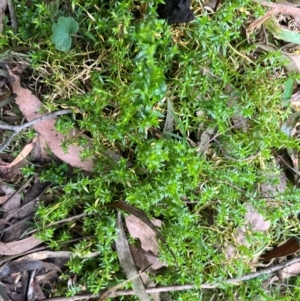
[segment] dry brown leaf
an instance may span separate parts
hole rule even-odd
[[[145,273],[144,272],[141,276],[141,278],[146,288],[150,288],[155,287],[155,284],[153,280]],[[151,294],[150,294],[152,298],[153,301],[161,301],[161,299],[159,293],[153,293]]]
[[[0,199],[0,205],[6,202],[7,198],[6,194],[5,196],[1,196]]]
[[[291,277],[296,276],[300,274],[300,261],[282,269],[281,274],[281,279],[287,279]]]
[[[167,99],[167,113],[164,127],[163,132],[163,133],[168,132],[172,133],[174,128],[174,124],[175,120],[173,115],[174,113],[174,111],[172,103],[170,99]]]
[[[237,109],[233,115],[231,117],[232,122],[235,128],[245,132],[247,131],[247,120],[242,116],[241,112]],[[239,107],[238,103],[238,97],[236,96],[232,87],[228,85],[225,90],[231,93],[231,99],[227,102],[227,106],[231,108],[234,107],[238,108]]]
[[[5,194],[5,195],[1,201],[2,203],[3,204],[1,209],[4,211],[3,218],[6,219],[9,213],[14,210],[18,209],[21,205],[21,197],[19,193],[15,194],[12,198],[11,196],[15,193],[15,190],[9,186],[4,184],[0,184],[0,191]]]
[[[293,7],[289,5],[278,3],[274,3],[270,1],[255,0],[255,2],[267,7],[270,7],[271,9],[265,13],[265,15],[257,19],[248,26],[247,31],[250,32],[256,28],[257,27],[263,24],[266,20],[275,15],[280,13],[286,15],[299,16],[300,14],[300,9],[296,7]]]
[[[125,220],[127,228],[130,234],[133,238],[137,238],[140,240],[142,248],[146,251],[151,251],[152,253],[157,255],[159,251],[159,246],[156,239],[156,233],[146,224],[141,220],[135,216],[133,215],[129,215],[131,216],[127,216]],[[157,227],[161,227],[162,223],[160,220],[156,219],[152,219],[151,222]]]
[[[137,296],[141,301],[151,301],[147,293],[146,293],[144,285],[138,273],[132,256],[122,223],[122,215],[119,211],[117,214],[117,219],[118,237],[116,241],[116,247],[119,260],[122,268],[126,275],[127,279],[132,279],[133,290]]]
[[[120,200],[118,201],[112,202],[105,205],[105,206],[113,208],[117,208],[126,212],[138,218],[146,224],[150,228],[154,231],[157,237],[158,238],[163,242],[170,252],[175,260],[176,260],[175,254],[174,253],[169,247],[166,242],[166,240],[157,229],[155,225],[152,222],[147,216],[144,211],[140,209],[130,205],[125,202],[125,201]]]
[[[83,148],[77,145],[69,145],[67,154],[65,153],[61,147],[62,142],[68,139],[73,138],[78,136],[79,131],[75,129],[71,131],[69,136],[63,135],[57,132],[55,128],[55,124],[56,120],[53,118],[35,124],[33,127],[37,132],[44,136],[51,150],[58,158],[74,167],[76,167],[90,172],[93,168],[93,164],[92,160],[88,160],[82,161],[80,158],[80,154]],[[22,87],[21,88],[19,76],[15,75],[9,69],[10,76],[15,79],[12,82],[12,86],[13,92],[18,95],[15,100],[25,118],[29,121],[37,118],[43,116],[39,111],[43,105],[41,101],[37,97],[33,95],[31,91]],[[81,134],[79,135],[82,137],[85,135]],[[84,137],[88,140],[90,138]]]
[[[253,21],[247,28],[247,32],[250,33],[255,29],[255,28],[260,26],[274,14],[276,14],[276,10],[274,9],[270,11],[269,11],[263,16]]]
[[[39,284],[35,279],[35,272],[37,271],[33,271],[31,275],[27,293],[27,301],[33,301],[45,299],[45,295],[43,293],[42,289]]]
[[[250,246],[250,243],[247,241],[246,236],[246,232],[249,236],[249,231],[259,231],[263,232],[268,230],[269,229],[271,225],[270,221],[266,221],[262,215],[250,204],[245,204],[246,209],[245,220],[245,226],[238,227],[233,234],[235,239],[235,246],[230,245],[226,246],[225,251],[225,253],[228,258],[233,257],[236,250],[236,247],[240,245]]]
[[[271,224],[270,221],[266,221],[264,217],[250,204],[246,204],[246,213],[245,217],[247,226],[253,230],[254,231],[262,231],[260,232],[266,231],[270,228]]]
[[[17,255],[21,254],[33,248],[42,243],[44,243],[42,241],[33,236],[21,240],[8,243],[4,243],[0,242],[0,255],[7,255],[5,256]]]
[[[14,261],[18,262],[16,261],[34,260],[44,260],[50,258],[58,258],[56,257],[63,258],[67,258],[69,259],[71,257],[72,253],[71,251],[38,251],[40,252],[35,252],[24,256]]]
[[[285,52],[284,55],[286,57],[290,60],[290,63],[286,66],[285,67],[287,71],[291,73],[296,72],[300,72],[300,55],[298,54],[289,53]]]
[[[6,165],[2,166],[0,164],[0,168],[8,168],[12,167],[22,161],[29,155],[35,144],[38,139],[38,137],[34,137],[33,141],[25,146],[16,158],[10,163]]]
[[[0,226],[1,224],[4,225],[10,225],[12,224],[3,219],[0,219]]]
[[[296,73],[300,72],[300,54],[295,53],[291,53],[282,51],[282,56],[290,61],[290,63],[285,66],[286,70],[291,73],[298,72]],[[257,50],[260,51],[267,51],[269,52],[278,51],[278,48],[275,47],[271,45],[269,45],[262,43],[257,43]]]
[[[288,240],[274,248],[264,253],[260,258],[260,260],[264,261],[273,259],[274,258],[284,257],[295,253],[300,249],[299,241],[296,237],[292,237],[288,239]]]
[[[203,154],[207,151],[210,142],[212,137],[213,137],[213,133],[215,132],[216,127],[208,127],[201,135],[199,145],[197,149],[198,154],[202,155]]]
[[[156,233],[156,236],[164,243],[172,255],[174,259],[176,258],[174,254],[170,248],[168,246],[165,239],[157,229],[155,225],[152,222],[147,216],[144,211],[140,209],[130,205],[125,202],[121,200],[113,202],[112,202],[105,205],[105,206],[113,208],[117,208],[137,217],[141,220]]]
[[[26,261],[18,262],[10,261],[12,262],[7,262],[7,263],[0,271],[0,279],[4,278],[14,273],[18,273],[22,271],[42,270],[43,269],[52,270],[56,270],[60,272],[62,272],[60,268],[54,264],[42,261]]]
[[[205,2],[205,4],[204,8],[208,7],[209,8],[214,12],[215,6],[216,8],[217,0],[211,0],[207,2]]]
[[[33,162],[50,162],[53,160],[53,156],[50,155],[49,149],[46,139],[41,135],[36,135],[38,136],[38,140],[35,144],[30,157]]]
[[[166,267],[167,265],[159,260],[158,256],[154,254],[150,251],[146,251],[141,248],[137,248],[136,246],[132,245],[130,245],[130,249],[136,265],[140,270],[144,270],[149,267],[150,274],[151,273],[153,273],[159,269],[163,267]]]
[[[0,168],[0,179],[7,182],[14,182],[16,177],[20,174],[20,169],[26,165],[28,161],[24,160],[20,162],[12,167],[8,168]],[[4,165],[8,163],[6,163],[2,160],[0,158],[1,165],[5,166]]]
[[[32,224],[32,221],[33,215],[25,217],[21,220],[14,220],[13,223],[10,224],[8,228],[7,225],[3,231],[3,236],[1,240],[4,243],[8,243],[14,241],[19,240],[26,231],[28,231],[28,225]],[[1,229],[2,229],[1,225],[0,228]]]

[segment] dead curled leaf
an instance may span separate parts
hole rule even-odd
[[[51,150],[58,158],[74,167],[76,167],[88,171],[92,171],[93,167],[93,163],[92,160],[81,161],[80,154],[83,148],[77,145],[70,145],[66,154],[61,147],[62,142],[70,138],[74,138],[74,132],[76,137],[78,130],[71,131],[68,136],[63,135],[57,132],[55,128],[55,118],[36,123],[33,127],[37,132],[44,136]],[[21,88],[19,76],[15,75],[9,69],[10,76],[14,78],[11,85],[14,93],[18,95],[15,100],[25,118],[29,121],[37,118],[43,116],[39,111],[43,105],[41,101],[37,97],[33,95],[31,91],[22,87]],[[84,137],[88,140],[90,138]],[[83,134],[80,134],[82,138]]]

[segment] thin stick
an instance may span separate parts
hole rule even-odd
[[[42,116],[32,120],[22,125],[14,126],[12,125],[0,124],[0,129],[5,130],[13,131],[14,132],[7,140],[4,145],[0,147],[0,152],[3,152],[6,147],[8,147],[8,146],[16,135],[21,131],[39,122],[47,120],[58,116],[67,114],[72,113],[72,112],[73,111],[65,109],[67,110],[62,110],[58,111],[48,114]]]
[[[190,284],[184,285],[166,286],[162,287],[146,288],[146,293],[158,293],[163,292],[178,291],[196,289],[214,289],[221,286],[225,284],[237,284],[241,282],[253,279],[262,276],[271,274],[286,267],[296,263],[300,262],[300,258],[295,258],[290,260],[254,273],[247,274],[243,276],[235,278],[225,280],[224,282],[215,284],[204,283],[204,284],[198,286]],[[96,295],[90,294],[86,294],[78,295],[71,297],[60,297],[44,299],[43,301],[73,301],[94,298],[98,298],[105,293],[103,292]],[[134,290],[116,290],[110,297],[130,295],[134,295]]]

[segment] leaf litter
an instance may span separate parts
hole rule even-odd
[[[139,275],[138,271],[134,271],[135,265],[141,269],[146,268],[147,263],[152,265],[152,269],[155,265],[155,260],[157,260],[158,249],[158,245],[156,241],[156,236],[161,236],[157,229],[158,225],[154,220],[149,220],[145,214],[128,207],[127,204],[119,204],[111,205],[123,210],[128,213],[133,214],[133,210],[136,215],[127,216],[125,219],[128,231],[132,237],[140,239],[141,244],[141,248],[129,245],[129,249],[134,262],[132,264],[130,273],[134,274],[133,278],[138,277],[144,278],[143,274]],[[244,234],[249,227],[254,231],[266,231],[270,228],[270,223],[264,219],[262,215],[250,204],[245,204],[246,208],[245,221],[245,226],[237,229],[235,234],[238,242],[242,244],[247,244],[246,239]],[[80,149],[75,146],[75,160],[68,158],[71,156],[62,157],[61,152],[61,143],[64,139],[55,138],[49,134],[46,130],[38,127],[34,127],[46,141],[55,155],[72,166],[78,167],[84,170],[92,171],[93,163],[91,162],[85,163],[80,160]],[[21,108],[21,97],[24,102],[24,94],[25,96],[24,108],[34,97],[33,94],[29,95],[30,90],[21,88],[19,84],[14,92],[19,92],[17,102],[22,112],[27,120],[32,120],[30,115],[34,110],[34,114],[39,114],[38,109],[41,108],[41,102],[36,102],[36,107],[32,108],[32,112],[23,112]],[[200,143],[201,154],[205,152],[209,149],[209,143],[216,128],[210,128],[205,131]],[[173,132],[174,118],[168,102],[167,121],[163,130]],[[261,193],[267,197],[279,191],[273,187],[268,184],[261,186]],[[283,278],[289,278],[285,275],[295,275],[299,273],[298,263],[295,263],[295,270],[292,270],[293,265],[282,270]],[[243,130],[247,130],[245,120],[241,118],[237,110],[232,119],[234,124],[244,123]],[[29,145],[25,152],[22,151],[18,157],[8,166],[12,168],[21,157],[25,157],[33,150]],[[117,243],[122,244],[122,248],[124,248],[126,237],[123,228],[122,239],[119,235]],[[293,61],[297,71],[299,71],[298,66],[298,59],[296,54]],[[34,272],[31,273],[30,282],[34,285]],[[143,298],[148,298],[143,290],[137,294],[142,294]],[[139,264],[137,258],[142,254],[144,257]],[[118,220],[118,229],[122,229],[121,220]],[[36,293],[28,293],[28,300],[31,300],[31,295]],[[55,131],[54,125],[55,121],[51,124],[51,128]],[[42,260],[46,257],[36,258],[34,260]],[[144,259],[151,256],[156,259]],[[266,19],[270,19],[274,11]],[[128,254],[128,246],[126,246],[126,254]],[[143,280],[148,283],[148,278]],[[35,118],[42,115],[34,115]],[[147,221],[145,224],[141,220]],[[54,266],[51,271],[55,271]],[[13,245],[10,249],[14,250]],[[139,215],[140,219],[135,216]],[[56,147],[52,147],[54,143]],[[164,265],[162,264],[158,269]]]
[[[61,144],[67,139],[71,139],[75,137],[79,134],[79,131],[75,129],[70,131],[69,136],[58,133],[55,127],[55,119],[51,119],[36,123],[33,127],[37,132],[44,136],[52,152],[59,158],[63,161],[73,166],[90,172],[93,168],[93,164],[92,160],[88,160],[82,161],[79,153],[83,151],[83,147],[78,146],[73,144],[68,146],[68,152],[66,153],[62,150]],[[15,94],[17,94],[16,101],[22,113],[27,120],[30,121],[37,118],[42,116],[39,110],[43,107],[42,103],[37,97],[33,95],[31,91],[25,88],[21,87],[20,82],[20,78],[16,75],[9,71],[11,75],[14,79],[12,83],[12,87]]]
[[[145,290],[145,287],[136,268],[130,249],[125,233],[123,226],[122,215],[119,211],[117,214],[117,227],[119,231],[118,237],[116,241],[116,247],[119,260],[122,268],[126,275],[127,279],[132,279],[133,290],[138,297],[141,301],[150,301],[149,297]]]
[[[157,255],[159,251],[159,246],[157,241],[156,240],[156,233],[145,223],[135,216],[134,215],[130,215],[125,218],[126,225],[128,230],[130,234],[133,238],[137,238],[139,239],[141,243],[141,247],[146,251],[151,251],[152,253]],[[160,220],[156,219],[152,219],[151,221],[153,225],[160,228],[162,226],[162,222]]]

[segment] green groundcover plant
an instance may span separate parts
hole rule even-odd
[[[282,95],[286,77],[273,75],[285,64],[276,53],[260,55],[250,61],[245,58],[252,56],[254,48],[248,44],[242,30],[249,11],[258,16],[261,11],[248,1],[225,1],[221,9],[214,14],[203,11],[190,24],[171,26],[157,17],[156,8],[161,1],[100,1],[89,0],[55,1],[47,4],[32,0],[30,7],[23,0],[15,1],[16,13],[19,18],[19,33],[16,37],[8,30],[5,37],[7,43],[13,37],[19,44],[30,48],[32,67],[48,91],[43,97],[45,108],[52,110],[62,107],[76,108],[85,114],[58,118],[57,127],[62,132],[75,125],[93,139],[82,154],[82,158],[94,158],[94,174],[86,176],[81,170],[70,171],[66,165],[51,164],[41,172],[40,179],[54,183],[48,194],[55,195],[56,202],[49,205],[40,202],[36,215],[36,224],[39,230],[38,236],[54,249],[70,249],[74,252],[67,268],[78,276],[77,286],[67,294],[75,294],[83,284],[92,294],[111,287],[125,279],[113,247],[117,235],[116,224],[116,211],[103,205],[114,201],[122,200],[146,212],[150,218],[157,218],[163,221],[162,234],[166,239],[166,244],[161,244],[160,257],[168,266],[152,277],[158,285],[222,283],[225,279],[242,275],[252,271],[248,263],[261,247],[275,240],[274,234],[249,233],[249,246],[237,246],[237,256],[227,259],[221,246],[234,243],[233,231],[244,223],[245,210],[244,203],[249,201],[276,229],[277,235],[288,235],[288,218],[292,219],[299,210],[299,192],[291,186],[276,198],[278,205],[266,211],[266,199],[259,194],[259,186],[269,180],[266,174],[279,172],[272,164],[272,148],[299,148],[298,143],[279,130],[281,122],[287,117],[282,112]],[[171,293],[174,300],[273,300],[298,296],[298,279],[294,280],[294,288],[274,286],[268,293],[262,286],[263,277],[235,286],[225,285],[214,291],[198,290]],[[200,131],[214,126],[219,142],[233,160],[226,158],[215,142],[204,155],[197,152],[197,138]],[[173,107],[174,131],[163,134],[168,107],[168,99]],[[82,220],[57,227],[47,225],[82,212],[87,214]],[[232,128],[232,118],[237,111],[247,122],[247,131]],[[109,149],[123,158],[116,162],[103,155]],[[95,251],[99,251],[98,257],[82,259],[84,255]],[[88,74],[88,79],[74,76],[74,70]],[[208,211],[213,212],[214,222],[210,224],[205,216]],[[63,34],[58,27],[67,19]],[[259,152],[259,156],[252,160],[243,160]],[[136,300],[136,297],[125,296],[122,300]],[[32,174],[34,170],[25,169],[23,173]],[[80,236],[81,240],[75,243],[69,242]],[[194,1],[193,6],[200,7],[200,1]],[[284,205],[287,199],[293,208]],[[68,86],[71,79],[76,88]],[[235,98],[234,105],[227,104]],[[67,279],[67,272],[61,279]]]

